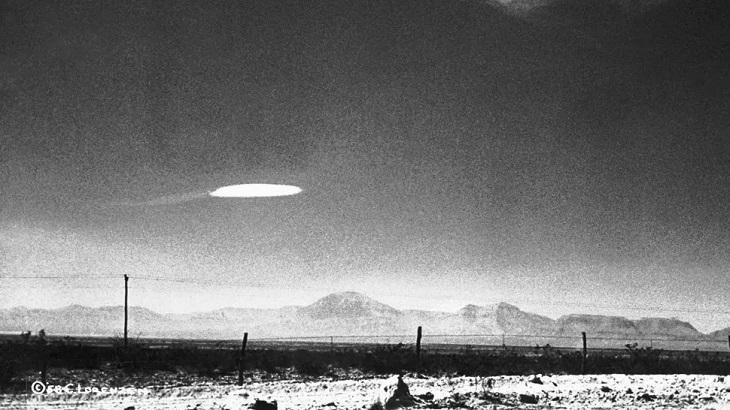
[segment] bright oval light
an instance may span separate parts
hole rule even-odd
[[[240,184],[221,187],[209,193],[209,195],[215,197],[234,198],[257,197],[269,197],[295,195],[299,193],[303,190],[299,187],[288,185],[266,184]]]

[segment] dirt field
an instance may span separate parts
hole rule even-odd
[[[583,376],[553,375],[477,377],[427,377],[410,374],[404,377],[412,395],[418,399],[415,408],[445,409],[456,408],[501,409],[516,408],[603,409],[607,408],[636,409],[675,408],[680,409],[730,409],[730,376],[690,375],[590,375]],[[368,409],[379,400],[383,401],[384,387],[394,384],[394,378],[337,379],[322,377],[308,380],[296,379],[272,381],[247,379],[244,386],[198,382],[187,385],[152,385],[121,392],[79,392],[55,393],[48,386],[44,394],[8,394],[0,396],[0,407],[23,409],[60,409],[73,408],[124,409],[132,406],[137,409],[246,409],[257,400],[277,401],[279,409]],[[77,380],[70,389],[93,387],[97,380],[90,374],[85,380]]]

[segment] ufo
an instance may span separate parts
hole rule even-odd
[[[241,184],[237,185],[223,186],[207,194],[210,196],[224,198],[243,198],[266,197],[288,196],[297,194],[303,191],[302,189],[296,186],[289,185],[269,184]]]

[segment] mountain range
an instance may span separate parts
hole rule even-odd
[[[236,339],[245,331],[257,338],[280,337],[372,336],[413,334],[418,326],[423,326],[424,335],[511,335],[565,337],[577,337],[582,331],[594,336],[634,339],[725,339],[730,328],[704,335],[688,323],[677,319],[661,318],[646,318],[631,320],[623,317],[581,314],[566,315],[555,320],[544,316],[523,311],[517,307],[506,303],[479,306],[470,304],[453,313],[418,310],[400,310],[356,292],[342,292],[328,295],[307,306],[289,306],[276,309],[226,308],[205,312],[178,314],[161,314],[142,307],[129,307],[129,326],[131,335],[146,337]],[[119,336],[123,328],[123,306],[90,307],[72,305],[57,309],[32,309],[21,307],[0,310],[0,331],[11,332],[45,329],[47,334],[60,335]]]

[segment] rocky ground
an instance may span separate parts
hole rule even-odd
[[[730,409],[730,376],[684,375],[587,375],[583,376],[553,375],[480,377],[428,377],[410,374],[403,378],[411,395],[412,408],[446,409],[457,408],[490,409],[528,408],[588,409],[652,409],[665,408],[688,409]],[[387,403],[398,383],[396,377],[387,378],[364,376],[344,379],[335,376],[309,379],[296,378],[276,380],[265,380],[255,376],[247,378],[244,386],[236,386],[228,377],[224,382],[196,381],[156,384],[165,381],[164,377],[148,381],[150,385],[135,383],[136,387],[120,392],[46,392],[42,394],[0,394],[0,407],[24,409],[62,409],[71,408],[126,409],[132,407],[136,409],[248,409],[257,400],[276,401],[279,409],[372,409],[376,402]],[[95,375],[86,375],[82,381],[78,375],[66,374],[77,381],[72,389],[92,387],[101,382]]]

